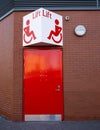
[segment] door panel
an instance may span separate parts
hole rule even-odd
[[[24,52],[24,115],[61,115],[61,118],[63,118],[63,94],[62,75],[62,50],[58,49],[25,49]]]

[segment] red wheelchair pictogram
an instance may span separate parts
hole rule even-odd
[[[30,29],[30,20],[27,20],[26,23],[26,27],[24,29],[24,37],[23,35],[24,39],[24,42],[27,44],[29,44],[31,41],[36,39],[36,37],[33,30],[31,32]]]
[[[62,35],[61,30],[62,32],[62,27],[58,26],[59,24],[59,20],[57,18],[55,21],[55,30],[51,30],[49,36],[47,37],[50,41],[51,37],[54,42],[59,44],[62,40]],[[56,40],[56,36],[57,37],[60,36],[59,40]]]

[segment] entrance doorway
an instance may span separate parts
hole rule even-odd
[[[63,120],[63,112],[64,114],[63,107],[63,92],[62,73],[62,50],[60,49],[24,49],[24,120],[27,121],[56,121]]]

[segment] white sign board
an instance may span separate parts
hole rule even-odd
[[[63,44],[63,31],[62,16],[55,13],[47,10],[43,8],[41,8],[23,17],[23,46],[34,45],[32,44],[43,43],[55,45],[59,45],[62,46]]]

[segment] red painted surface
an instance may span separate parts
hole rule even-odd
[[[62,75],[62,50],[58,49],[25,49],[24,52],[24,114],[62,114],[62,119],[63,117],[63,94]]]

